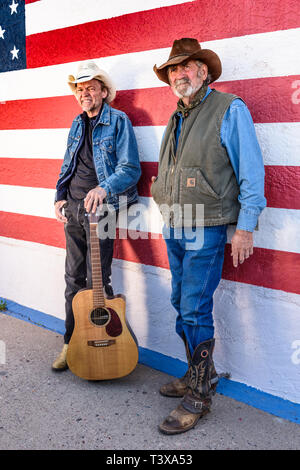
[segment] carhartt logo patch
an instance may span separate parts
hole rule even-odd
[[[195,187],[196,185],[196,179],[194,178],[187,178],[187,187]]]

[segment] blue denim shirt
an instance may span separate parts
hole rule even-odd
[[[237,225],[237,229],[253,232],[258,222],[258,217],[266,205],[266,200],[264,196],[264,168],[262,154],[258,143],[252,118],[248,109],[244,102],[239,99],[235,99],[228,109],[223,119],[221,127],[221,143],[226,149],[240,188],[238,199],[241,205]],[[176,140],[178,141],[182,123],[182,118],[180,114],[176,133]],[[209,87],[206,94],[204,100],[212,90]]]
[[[107,193],[107,203],[113,205],[115,209],[122,207],[126,204],[126,198],[121,198],[121,206],[119,203],[119,196],[127,196],[127,204],[137,201],[138,195],[136,185],[140,177],[141,173],[138,151],[135,135],[130,120],[124,112],[117,110],[104,103],[102,110],[94,126],[92,134],[93,146],[93,156],[95,168],[99,184]],[[69,133],[66,151],[56,187],[56,201],[66,199],[68,186],[70,180],[74,173],[77,162],[77,155],[85,134],[84,121],[80,114],[74,119]]]

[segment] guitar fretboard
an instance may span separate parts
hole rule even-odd
[[[97,235],[97,223],[90,223],[90,238],[91,256],[92,276],[93,298],[93,307],[104,307],[105,305],[104,295],[103,288],[102,280],[101,257],[99,239]]]

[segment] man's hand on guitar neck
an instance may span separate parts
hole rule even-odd
[[[64,200],[60,200],[62,201],[57,201],[55,204],[55,213],[56,219],[60,222],[65,223],[67,222],[67,218],[63,215],[62,211],[63,207],[66,203],[68,201]]]
[[[91,190],[87,193],[87,195],[84,200],[84,206],[85,210],[89,213],[90,212],[95,213],[99,204],[100,209],[104,200],[107,194],[105,190],[102,187],[98,186],[97,187]]]

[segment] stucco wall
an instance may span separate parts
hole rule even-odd
[[[266,192],[268,204],[260,219],[259,230],[254,234],[255,250],[252,260],[247,261],[241,270],[235,272],[227,253],[222,281],[215,295],[214,315],[216,330],[215,362],[219,371],[231,371],[233,380],[296,403],[300,403],[300,243],[299,239],[300,179],[299,163],[300,133],[300,70],[298,47],[300,36],[298,2],[261,1],[193,2],[153,0],[147,2],[114,0],[104,6],[95,1],[85,2],[84,13],[78,1],[57,2],[43,0],[26,3],[27,69],[4,73],[0,92],[1,138],[0,158],[2,166],[0,186],[0,213],[1,219],[0,242],[0,296],[60,319],[64,319],[64,239],[62,229],[54,219],[53,203],[55,182],[63,155],[69,126],[78,109],[66,84],[67,75],[75,71],[79,61],[87,58],[98,59],[100,64],[114,79],[118,92],[115,106],[127,112],[133,122],[143,169],[143,182],[139,185],[140,202],[145,208],[140,228],[149,238],[140,242],[117,243],[116,258],[113,264],[113,282],[115,291],[125,293],[127,300],[127,315],[141,347],[185,361],[183,345],[174,332],[175,313],[170,304],[170,275],[162,239],[151,240],[151,233],[161,234],[161,219],[149,193],[151,171],[156,171],[160,141],[168,118],[177,103],[172,94],[157,78],[152,70],[153,65],[163,63],[167,58],[174,38],[196,36],[203,46],[218,52],[223,64],[223,73],[215,87],[221,90],[234,92],[244,98],[252,114],[266,169]],[[92,30],[96,38],[82,47]],[[57,6],[65,8],[57,15]],[[228,243],[233,234],[229,228]]]

